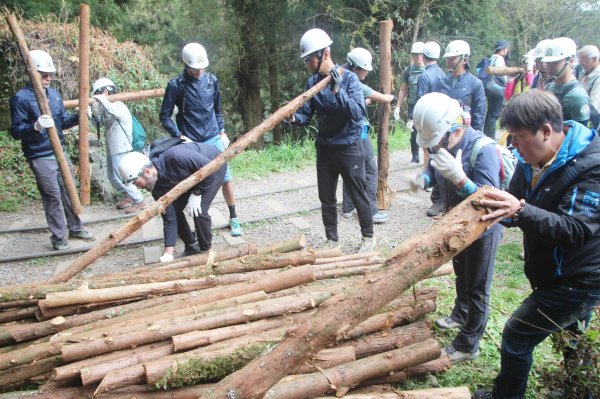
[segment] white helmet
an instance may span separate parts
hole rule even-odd
[[[31,61],[33,65],[38,72],[54,73],[56,70],[51,57],[48,53],[42,50],[31,50],[29,53]]]
[[[106,88],[109,92],[114,94],[117,90],[116,86],[110,79],[106,78],[100,78],[93,83],[92,92],[92,94],[98,94],[104,90]]]
[[[455,40],[450,42],[449,42],[447,46],[443,57],[446,58],[461,55],[470,56],[470,48],[469,44],[465,41],[461,40]]]
[[[442,93],[435,92],[426,94],[419,99],[415,105],[413,112],[413,118],[417,133],[416,141],[419,146],[425,148],[429,148],[438,144],[442,138],[451,128],[456,122],[462,111],[461,107],[458,101]]]
[[[575,43],[572,39],[565,37],[560,37],[551,40],[549,44],[546,47],[543,58],[542,57],[542,62],[553,62],[562,60],[568,58],[572,58],[576,56],[577,47]]]
[[[352,50],[347,54],[347,59],[352,66],[360,68],[368,71],[372,71],[372,57],[371,53],[367,50],[363,48],[356,48]]]
[[[533,58],[536,59],[543,58],[545,54],[545,51],[547,47],[551,41],[550,39],[544,39],[537,44],[533,51]]]
[[[413,42],[411,49],[411,54],[421,54],[423,53],[423,49],[425,45],[425,43],[419,41],[414,43]]]
[[[423,48],[423,55],[431,59],[438,59],[440,56],[440,51],[441,51],[440,47],[438,43],[431,41],[427,41],[429,42],[426,42]]]
[[[202,69],[207,68],[209,64],[207,53],[204,47],[197,43],[190,43],[185,45],[182,51],[182,58],[184,63],[189,67],[195,69]]]
[[[308,55],[320,50],[324,49],[330,46],[333,42],[329,36],[326,32],[320,29],[314,28],[316,29],[311,29],[304,33],[300,41],[300,48],[301,54],[300,58],[304,58]]]
[[[135,151],[125,154],[119,163],[118,167],[118,171],[121,178],[124,183],[129,183],[139,177],[145,166],[148,166],[151,162],[147,156],[138,152]]]

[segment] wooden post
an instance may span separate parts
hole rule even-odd
[[[137,101],[164,96],[164,91],[163,87],[158,89],[154,89],[138,91],[128,92],[123,92],[107,96],[108,100],[112,102],[119,101],[125,102],[132,101]],[[79,100],[66,100],[62,102],[66,110],[67,109],[72,109],[77,107],[79,103]],[[88,99],[88,105],[92,105],[95,100],[91,99]]]
[[[49,280],[51,282],[62,282],[67,281],[80,272],[88,265],[109,251],[117,244],[137,230],[145,223],[160,213],[164,212],[167,206],[184,193],[214,172],[224,164],[238,155],[265,133],[291,115],[307,101],[329,84],[331,77],[327,76],[314,86],[279,109],[259,125],[247,132],[211,162],[183,181],[159,199],[152,205],[131,219],[121,227],[108,235],[106,239],[96,245],[91,249]]]
[[[14,15],[12,14],[5,16],[8,24],[17,42],[21,56],[26,66],[34,91],[35,95],[41,114],[48,115],[52,115],[39,74],[32,64],[30,59],[28,47],[22,32]],[[62,146],[55,127],[47,129],[48,134],[67,192],[73,210],[77,215],[81,214],[81,207],[73,179],[68,166]]]
[[[80,26],[79,49],[79,73],[80,75],[79,88],[79,171],[80,191],[81,201],[83,205],[90,205],[90,190],[91,174],[89,158],[89,123],[87,111],[89,100],[89,59],[90,9],[88,4],[80,4]]]
[[[379,209],[388,209],[391,201],[388,190],[389,152],[389,119],[391,112],[389,104],[381,105],[379,119],[378,146],[378,181],[377,200]],[[380,83],[383,94],[391,94],[392,73],[391,52],[391,35],[394,23],[390,20],[380,21]]]

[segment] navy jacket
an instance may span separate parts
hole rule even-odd
[[[476,130],[482,130],[484,125],[486,109],[486,99],[482,81],[467,70],[459,76],[453,88],[453,75],[449,72],[444,79],[439,81],[437,86],[434,91],[443,93],[454,99],[458,100],[460,104],[470,107],[471,121],[471,126]]]
[[[334,95],[328,86],[305,103],[294,115],[296,124],[302,126],[308,125],[314,113],[317,114],[318,133],[316,139],[317,143],[329,145],[347,145],[353,143],[359,139],[363,129],[363,121],[366,117],[366,110],[362,88],[356,74],[343,68],[342,79],[338,93]],[[309,89],[326,77],[316,72],[308,80],[304,90]]]
[[[151,160],[158,172],[158,179],[151,193],[154,199],[157,200],[181,182],[213,160],[221,153],[216,147],[207,144],[195,143],[181,143],[173,146],[156,156],[151,157]],[[226,169],[226,163],[215,172],[207,177],[181,197],[183,199],[188,198],[192,190],[198,189],[203,194],[210,190],[218,190],[222,184]],[[163,212],[163,227],[165,243],[175,243],[177,238],[177,222],[175,212]]]
[[[445,74],[438,64],[431,64],[425,67],[425,71],[419,76],[417,84],[417,95],[416,99],[417,101],[424,95],[433,92],[438,88],[439,82],[445,78]]]
[[[532,166],[519,157],[519,163],[512,178],[508,191],[517,198],[526,200],[526,204],[517,221],[506,224],[520,227],[524,234],[525,262],[525,272],[533,289],[545,289],[560,284],[577,287],[600,288],[600,138],[595,132],[574,121],[567,121],[568,131],[562,145],[549,169],[540,177],[536,185],[532,188]]]
[[[203,142],[224,131],[224,124],[221,111],[221,101],[219,87],[217,79],[214,75],[205,72],[197,79],[189,76],[185,71],[177,77],[168,81],[159,116],[163,127],[173,137],[185,136],[196,142]],[[175,122],[171,119],[176,105],[178,109]]]
[[[21,140],[22,149],[25,156],[28,160],[53,155],[53,151],[46,128],[39,132],[34,129],[34,125],[41,114],[40,110],[38,106],[32,86],[30,84],[17,92],[10,101],[11,117],[11,135],[16,140]],[[64,107],[61,95],[55,90],[49,87],[46,92],[51,112],[60,141],[64,146],[64,139],[62,130],[70,128],[78,124],[79,118],[78,113],[67,113]]]

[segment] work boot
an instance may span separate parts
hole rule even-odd
[[[95,239],[94,235],[84,229],[85,230],[75,231],[69,231],[69,238],[72,239],[79,239],[87,242],[94,241]]]
[[[381,212],[380,211],[378,212],[372,216],[372,220],[374,224],[381,224],[385,223],[389,220],[389,216],[387,213]]]
[[[230,235],[234,237],[241,236],[242,234],[241,224],[237,218],[231,218],[229,223],[230,231]]]
[[[342,210],[342,216],[345,218],[350,218],[357,214],[357,213],[356,209],[354,209],[348,212],[343,212]]]
[[[457,328],[460,329],[463,325],[455,321],[449,316],[443,318],[437,319],[434,323],[438,328],[443,329],[453,329]]]
[[[477,389],[474,394],[473,397],[475,399],[494,399],[494,397],[492,393],[492,391],[488,391],[483,389]]]
[[[459,363],[464,361],[471,360],[475,359],[481,355],[479,349],[472,353],[459,351],[452,346],[444,347],[444,352],[448,355],[453,365],[454,364]]]
[[[200,248],[198,242],[191,244],[185,244],[184,251],[179,257],[184,257],[199,254],[203,252]]]
[[[417,155],[413,155],[411,160],[410,162],[414,164],[419,164],[420,162],[419,156]]]
[[[338,241],[327,239],[327,240],[321,247],[321,249],[341,249],[341,243]]]
[[[144,199],[141,199],[143,200],[137,203],[132,203],[130,207],[126,209],[125,213],[127,214],[131,214],[136,213],[144,209],[148,206],[148,202]]]
[[[116,204],[116,208],[120,210],[123,209],[127,208],[131,206],[133,202],[132,198],[128,196],[126,196],[122,199]]]
[[[70,246],[66,240],[62,239],[55,241],[52,242],[52,245],[53,249],[58,251],[61,250],[65,250],[70,249]]]
[[[374,252],[375,249],[376,239],[375,237],[363,237],[361,241],[361,245],[360,245],[358,253],[370,253]]]
[[[442,202],[437,202],[432,204],[430,208],[426,211],[426,215],[429,217],[434,217],[442,214],[445,210],[445,206]]]

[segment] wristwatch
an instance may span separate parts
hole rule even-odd
[[[201,190],[199,189],[193,189],[192,191],[192,195],[193,194],[197,196],[200,196],[201,194]]]
[[[526,203],[525,199],[521,199],[520,202],[520,206],[518,210],[517,210],[512,218],[512,219],[514,222],[518,221],[519,218],[524,209]]]

